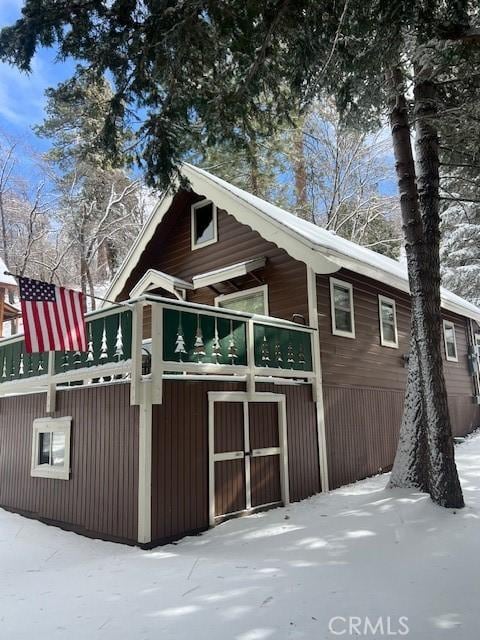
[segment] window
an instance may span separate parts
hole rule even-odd
[[[379,311],[380,329],[381,345],[387,347],[398,348],[398,338],[396,314],[396,304],[394,300],[381,295],[379,295]]]
[[[262,286],[238,292],[218,296],[215,300],[216,306],[233,310],[242,311],[254,314],[264,315],[268,315],[268,293],[267,284]]]
[[[214,203],[208,200],[203,200],[191,206],[191,214],[192,250],[206,246],[211,244],[217,242],[217,212]]]
[[[57,418],[59,419],[47,418],[34,419],[33,426],[31,476],[38,477],[44,477],[68,480],[70,471],[70,439],[71,417]]]
[[[331,305],[332,327],[332,333],[335,335],[352,338],[355,338],[354,314],[353,295],[353,286],[349,283],[338,280],[334,278],[330,278],[330,291]]]
[[[444,320],[443,325],[445,348],[446,360],[449,361],[458,362],[457,349],[456,342],[455,327],[454,323]]]

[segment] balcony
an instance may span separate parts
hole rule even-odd
[[[86,315],[88,349],[87,353],[61,352],[30,355],[26,353],[23,335],[0,340],[0,395],[38,391],[52,392],[56,387],[86,384],[99,384],[119,380],[132,381],[132,403],[141,402],[141,389],[143,381],[151,386],[153,402],[161,402],[161,380],[166,375],[239,376],[308,379],[313,378],[312,351],[312,329],[288,321],[148,295]]]

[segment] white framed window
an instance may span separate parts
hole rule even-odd
[[[382,346],[394,348],[398,348],[398,336],[396,312],[396,305],[395,300],[389,298],[382,295],[378,295],[379,307],[380,337]]]
[[[331,306],[332,332],[334,335],[351,338],[355,338],[354,304],[353,301],[353,287],[351,283],[345,282],[334,278],[330,278],[330,296]]]
[[[456,341],[455,324],[452,322],[445,320],[443,322],[443,327],[445,350],[446,361],[458,362],[458,358]]]
[[[218,238],[217,231],[217,210],[215,204],[210,200],[203,200],[192,205],[191,210],[191,246],[192,250],[204,247],[217,242]]]
[[[32,447],[31,476],[36,477],[42,477],[68,480],[70,475],[70,447],[71,417],[64,417],[60,418],[40,418],[33,421]]]
[[[219,295],[215,299],[215,306],[261,315],[269,315],[268,302],[268,285],[262,285],[253,288],[228,294]]]

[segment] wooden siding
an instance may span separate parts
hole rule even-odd
[[[404,390],[407,370],[404,366],[403,355],[409,353],[410,300],[407,294],[360,275],[341,269],[334,277],[353,284],[354,311],[356,336],[354,339],[332,335],[330,303],[329,275],[317,276],[317,289],[323,380],[326,385],[335,384]],[[458,363],[446,361],[442,342],[445,376],[448,393],[463,395],[473,392],[473,382],[468,370],[467,355],[467,322],[465,318],[443,310],[442,317],[455,323],[458,355]],[[378,295],[383,295],[394,299],[396,303],[399,349],[382,346],[380,342]]]
[[[279,385],[267,383],[256,384],[257,391],[263,391],[282,394],[286,395],[287,433],[288,443],[290,499],[296,502],[321,491],[318,454],[318,441],[315,403],[312,398],[312,390],[310,385]]]
[[[402,356],[409,352],[410,300],[408,295],[371,279],[342,269],[333,276],[353,284],[356,339],[332,335],[329,276],[317,276],[317,287],[327,447],[330,486],[334,488],[390,468],[394,460],[402,414],[407,371]],[[473,383],[468,369],[467,319],[443,310],[442,317],[455,323],[458,358],[458,362],[446,361],[442,341],[442,351],[444,358],[444,370],[454,435],[464,435],[480,424],[480,407],[473,404]],[[381,346],[380,340],[378,294],[394,299],[396,303],[399,349]]]
[[[71,439],[71,475],[69,480],[30,477],[33,419],[45,416],[45,394],[39,394],[0,398],[0,505],[95,537],[133,542],[137,539],[138,451],[138,409],[129,405],[130,384],[120,383],[58,392],[56,417],[72,416]]]
[[[244,383],[231,383],[227,382],[164,380],[163,405],[153,407],[152,479],[152,539],[158,542],[180,537],[185,534],[206,529],[208,524],[208,391],[245,391]],[[310,385],[287,385],[257,384],[257,391],[286,394],[290,487],[290,500],[300,500],[320,491],[315,405],[312,400]],[[221,416],[228,420],[228,403],[221,403]],[[239,417],[237,403],[232,403],[232,418]],[[223,447],[222,438],[217,438],[218,447]],[[232,498],[236,489],[232,485]]]
[[[188,382],[184,381],[165,380],[163,386],[163,405],[153,406],[152,431],[152,539],[159,541],[180,537],[186,533],[208,529],[208,391],[244,391],[244,383],[227,383],[203,381]]]
[[[238,289],[248,289],[259,285],[257,278],[269,285],[269,309],[270,315],[290,320],[295,312],[308,318],[306,269],[304,264],[295,260],[274,244],[264,239],[249,227],[238,222],[233,216],[222,210],[218,210],[218,242],[203,248],[191,250],[190,211],[191,204],[201,199],[197,194],[181,191],[175,197],[173,203],[129,278],[119,298],[124,299],[128,297],[128,293],[149,268],[154,268],[189,281],[195,275],[257,257],[267,257],[266,267],[255,272],[255,277],[250,274],[234,281]],[[214,299],[218,294],[209,287],[187,292],[188,301],[214,305]],[[230,293],[237,290],[231,284],[221,283],[215,286],[219,293]]]

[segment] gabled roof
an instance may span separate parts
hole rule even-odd
[[[151,289],[162,288],[178,296],[178,290],[193,289],[193,285],[186,281],[154,269],[149,269],[136,284],[129,294],[131,299],[132,298],[138,297]]]
[[[180,170],[188,180],[194,192],[211,200],[221,209],[225,210],[241,223],[249,226],[265,238],[285,250],[294,258],[312,267],[316,273],[332,273],[343,267],[409,293],[408,275],[406,265],[342,238],[333,233],[302,219],[203,170],[185,163]],[[106,296],[112,298],[119,294],[132,270],[173,201],[173,193],[167,193],[161,200],[124,261]],[[442,288],[442,306],[449,310],[480,321],[480,309],[456,295]]]
[[[8,271],[6,266],[2,258],[0,258],[0,287],[4,287],[7,288],[12,289],[17,287],[17,283],[14,277],[6,274]]]

